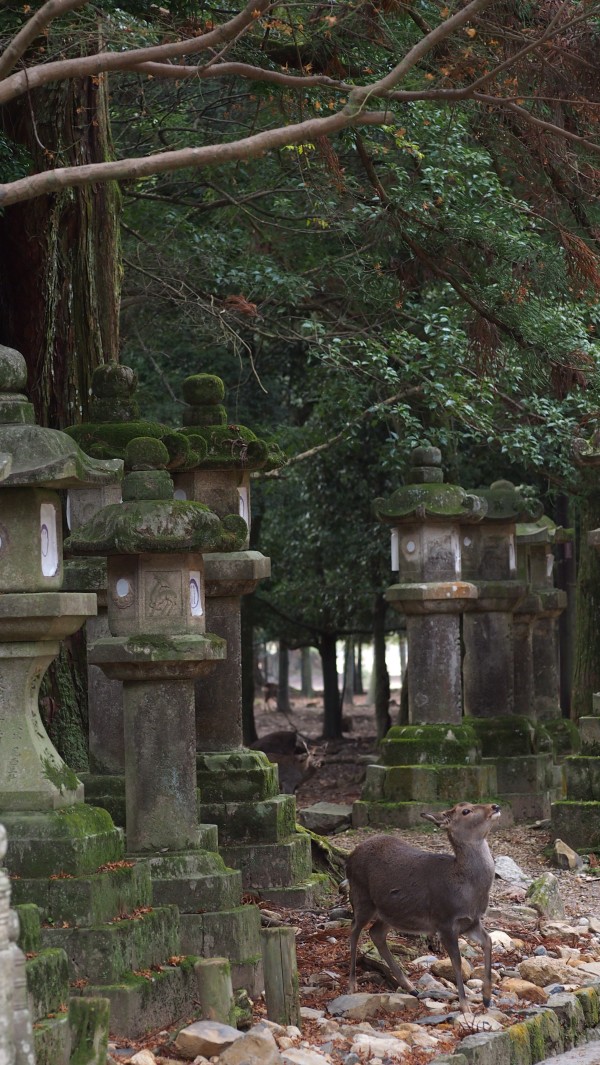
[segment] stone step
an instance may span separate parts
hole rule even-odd
[[[199,752],[197,756],[197,783],[201,793],[202,803],[240,802],[259,801],[275,797],[279,790],[278,769],[263,752],[244,749],[239,751],[221,752]]]
[[[263,990],[262,961],[260,934],[260,912],[256,906],[244,905],[228,911],[180,914],[181,949],[183,953],[207,957],[228,957],[231,964],[233,989],[245,987],[252,998]]]
[[[65,921],[72,925],[85,926],[99,925],[110,921],[120,914],[151,905],[152,891],[149,865],[145,862],[124,862],[117,867],[83,877],[61,877],[54,879],[39,879],[25,878],[12,881],[12,898],[18,904],[34,902],[40,908],[43,920],[56,925]]]
[[[600,716],[585,716],[579,718],[578,724],[582,745],[595,743],[600,743]]]
[[[482,759],[482,765],[494,765],[496,770],[498,795],[503,796],[516,793],[542,794],[556,786],[557,782],[554,762],[552,754],[531,754],[516,756],[500,757],[496,756]]]
[[[259,889],[257,893],[258,898],[275,906],[297,910],[318,908],[322,905],[325,897],[331,888],[331,879],[325,874],[315,873],[301,882],[281,887],[270,886]]]
[[[47,948],[26,961],[26,972],[28,1005],[32,1022],[42,1021],[49,1014],[54,1014],[66,1010],[70,995],[68,959],[64,950],[56,948]]]
[[[71,1034],[68,1016],[65,1012],[59,1016],[44,1019],[34,1023],[33,1028],[36,1065],[68,1065],[70,1057],[71,1043]]]
[[[108,813],[103,809],[79,803],[71,806],[43,813],[29,813],[5,811],[2,816],[9,840],[5,863],[10,875],[25,878],[40,878],[64,874],[80,876],[96,872],[100,866],[121,860],[124,856],[123,832],[115,827]]]
[[[569,800],[582,802],[600,801],[600,757],[580,755],[566,758],[563,764],[565,769],[567,793]]]
[[[249,843],[229,844],[221,847],[221,853],[227,864],[241,871],[243,890],[258,892],[262,897],[266,897],[262,889],[288,888],[309,878],[312,874],[311,842],[308,835],[297,833],[287,839],[274,843]]]
[[[216,824],[218,828],[220,844],[257,841],[268,842],[277,842],[292,835],[295,829],[295,798],[291,795],[278,795],[272,798],[258,802],[201,803],[201,820]]]
[[[180,1024],[189,1023],[200,1016],[199,1002],[198,975],[195,967],[199,959],[195,957],[183,957],[174,965],[164,964],[159,968],[145,972],[129,973],[119,982],[107,985],[90,983],[81,993],[86,996],[99,995],[110,1000],[110,1032],[113,1037],[124,1039],[138,1039],[149,1031],[168,1027],[176,1023]]]
[[[186,952],[181,950],[179,939],[179,912],[175,906],[150,909],[126,919],[117,919],[113,923],[85,928],[54,927],[44,926],[42,930],[42,942],[45,947],[59,947],[65,950],[69,963],[69,972],[72,981],[86,979],[99,985],[116,983],[128,971],[147,970],[171,957]]]
[[[231,909],[240,904],[242,892],[242,876],[240,871],[226,866],[221,856],[212,851],[157,856],[147,859],[152,878],[153,900],[156,905],[176,905],[182,913]]]
[[[502,801],[510,804],[511,811],[515,822],[534,820],[543,820],[549,818],[553,800],[561,797],[561,791],[554,792],[550,790],[537,793],[527,792],[502,792]]]

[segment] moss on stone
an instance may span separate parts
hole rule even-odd
[[[222,403],[225,393],[224,381],[217,375],[201,373],[189,376],[184,380],[182,387],[182,394],[185,402],[193,406],[200,405],[214,405]]]
[[[42,767],[43,775],[62,793],[69,791],[75,791],[79,783],[77,776],[65,763],[59,764],[47,758],[42,761]]]
[[[139,436],[129,440],[126,446],[124,458],[126,467],[135,470],[144,470],[165,469],[169,462],[169,452],[162,440],[151,437]]]
[[[575,991],[575,995],[583,1011],[585,1022],[585,1026],[588,1028],[596,1027],[600,1021],[600,1000],[597,988],[592,986],[588,986]]]
[[[26,954],[37,953],[41,947],[41,916],[39,907],[35,904],[31,903],[26,903],[14,907],[19,919],[19,930],[18,945]]]
[[[189,428],[195,427],[222,426],[227,423],[227,413],[225,407],[220,405],[199,405],[183,410],[182,419],[185,426]]]
[[[532,1057],[528,1026],[525,1022],[518,1022],[510,1027],[507,1031],[510,1043],[510,1065],[532,1065]]]
[[[83,998],[72,998],[69,1003],[69,1024],[71,1032],[71,1055],[69,1065],[105,1065],[108,1046],[110,1003],[104,998],[81,997]]]
[[[57,1012],[62,1004],[69,998],[69,978],[68,961],[65,951],[61,949],[45,949],[26,961],[26,978],[28,995],[32,1006],[32,1021],[40,1020],[49,1014]]]

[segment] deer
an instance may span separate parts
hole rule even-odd
[[[494,821],[501,817],[498,804],[474,804],[462,802],[440,813],[422,813],[422,817],[446,831],[454,853],[435,853],[418,848],[389,835],[376,835],[359,843],[347,859],[346,870],[353,916],[350,938],[349,993],[356,991],[356,951],[361,932],[371,920],[370,936],[396,981],[403,989],[416,996],[417,992],[401,967],[393,957],[387,944],[387,935],[392,928],[403,933],[438,934],[451,961],[458,991],[460,1009],[464,1014],[471,1013],[465,994],[458,939],[462,934],[482,945],[484,956],[483,1005],[489,1007],[491,1000],[491,965],[492,941],[482,923],[495,873],[494,861],[486,839]]]

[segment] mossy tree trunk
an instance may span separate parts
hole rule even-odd
[[[375,715],[377,730],[377,741],[381,740],[385,736],[391,725],[391,719],[389,711],[390,689],[390,681],[386,661],[385,624],[387,607],[383,593],[378,593],[375,598],[373,616],[373,634],[374,648],[373,667],[375,684],[374,690]]]
[[[8,208],[0,220],[0,334],[4,343],[21,350],[29,369],[28,390],[39,422],[57,429],[86,418],[92,370],[99,364],[117,358],[120,280],[119,225],[119,189],[112,183],[65,191]],[[105,77],[69,81],[33,92],[3,110],[1,122],[6,135],[26,148],[36,168],[46,168],[50,159],[57,167],[103,161],[112,157]]]
[[[337,739],[342,737],[342,710],[338,682],[336,644],[336,634],[326,633],[321,636],[319,643],[319,652],[321,656],[323,674],[324,718],[323,739]]]
[[[361,639],[357,639],[356,643],[355,654],[354,685],[354,695],[365,695],[363,680],[363,658],[362,654],[363,644]]]
[[[20,350],[28,365],[28,392],[40,424],[60,428],[86,418],[92,372],[98,364],[117,358],[120,281],[119,218],[120,194],[114,183],[61,192],[8,208],[0,219],[0,336],[3,343]],[[1,127],[5,134],[26,149],[38,169],[102,161],[112,157],[105,77],[74,80],[34,91],[2,110]],[[87,765],[87,685],[83,633],[65,641],[58,659],[50,668],[41,693],[43,714],[54,742],[67,763],[80,771]]]
[[[600,690],[600,552],[590,547],[586,541],[590,530],[600,528],[600,490],[596,487],[591,487],[581,496],[580,511],[579,558],[576,599],[576,616],[577,622],[575,639],[572,702],[571,714],[574,719],[591,714],[593,693]]]
[[[314,695],[312,676],[312,661],[311,657],[312,647],[303,647],[301,650],[301,695],[310,699]]]

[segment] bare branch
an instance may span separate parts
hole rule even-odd
[[[24,54],[32,42],[49,24],[62,14],[85,5],[89,0],[47,0],[37,12],[25,23],[5,49],[0,58],[0,79],[4,79]]]
[[[342,111],[324,118],[313,118],[304,122],[265,131],[234,141],[194,148],[188,148],[137,158],[71,167],[58,168],[29,176],[0,186],[0,208],[70,187],[84,186],[101,181],[138,179],[159,173],[192,167],[199,168],[258,157],[277,148],[306,142],[320,136],[324,136],[355,125],[382,125],[392,121],[393,115],[389,112],[370,112],[358,113],[346,106]]]
[[[522,107],[509,101],[484,94],[474,93],[473,99],[483,102],[493,107],[504,107],[518,115],[532,125],[575,143],[596,154],[600,154],[600,144],[588,140],[584,137],[573,133],[551,122],[538,118]]]
[[[255,23],[257,18],[265,13],[270,6],[272,0],[249,0],[242,12],[214,29],[200,36],[164,44],[119,52],[101,52],[88,56],[56,61],[35,66],[11,75],[0,84],[0,105],[42,85],[75,77],[82,77],[117,70],[130,70],[133,65],[154,60],[166,60],[199,53],[220,45],[235,37]]]

